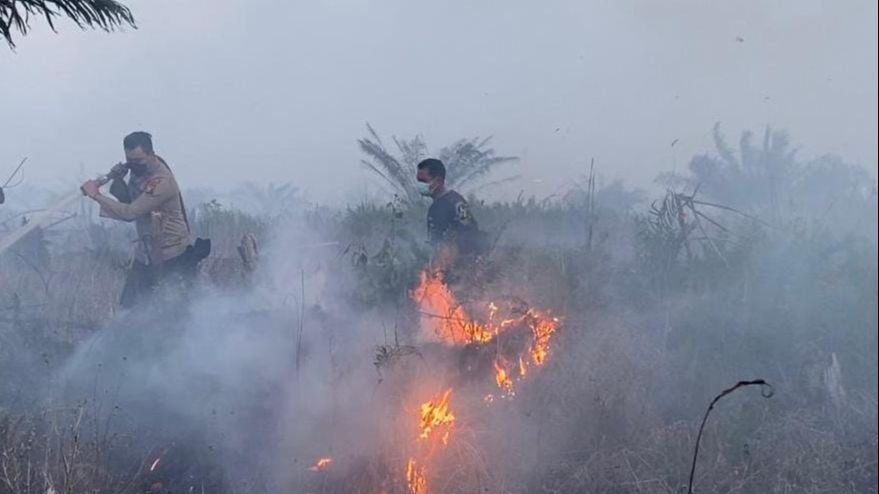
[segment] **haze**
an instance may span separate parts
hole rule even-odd
[[[337,202],[357,197],[360,183],[374,181],[360,168],[356,139],[363,136],[368,121],[384,136],[421,134],[434,149],[462,137],[494,135],[497,152],[521,156],[520,181],[498,194],[551,194],[582,173],[591,156],[597,158],[602,175],[648,187],[659,170],[684,167],[691,155],[710,149],[711,126],[719,121],[733,140],[744,129],[760,130],[767,124],[787,130],[805,155],[836,153],[877,173],[877,2],[864,1],[699,2],[694,0],[603,2],[495,2],[323,1],[315,2],[131,0],[139,30],[108,34],[79,30],[68,21],[58,21],[59,36],[37,21],[30,36],[19,38],[17,50],[0,49],[0,90],[3,112],[0,122],[0,170],[7,174],[23,156],[29,157],[26,181],[56,187],[105,170],[122,158],[121,136],[134,129],[152,131],[159,152],[169,160],[184,187],[231,187],[240,182],[294,182],[314,201]]]

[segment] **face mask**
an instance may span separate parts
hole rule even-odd
[[[429,183],[423,182],[417,182],[416,184],[417,190],[420,195],[428,197],[432,195],[431,187]]]
[[[147,173],[147,164],[143,162],[132,162],[128,164],[129,169],[133,175],[142,176]]]

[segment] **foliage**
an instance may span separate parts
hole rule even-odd
[[[406,202],[415,203],[420,200],[415,183],[416,167],[419,162],[429,156],[428,146],[420,136],[409,139],[391,138],[397,149],[398,156],[388,149],[374,129],[367,123],[368,136],[358,140],[361,151],[368,157],[360,162],[369,170],[381,178],[392,194],[396,195]],[[495,149],[489,146],[492,137],[482,139],[474,138],[459,140],[439,150],[437,157],[443,161],[447,168],[446,182],[447,186],[465,191],[479,184],[493,172],[498,166],[515,162],[518,158],[510,156],[497,156]]]
[[[13,38],[13,30],[17,30],[22,35],[26,35],[30,27],[30,16],[42,16],[54,31],[55,17],[61,15],[72,20],[81,28],[91,27],[109,31],[125,26],[136,27],[134,18],[128,7],[114,0],[0,0],[0,33],[11,47],[16,47]]]
[[[877,276],[875,185],[871,178],[835,157],[799,162],[779,133],[758,149],[747,143],[735,153],[719,142],[718,156],[707,156],[673,187],[646,205],[641,194],[614,183],[604,187],[582,184],[565,197],[542,200],[531,197],[503,203],[472,202],[475,216],[497,242],[490,261],[502,271],[499,283],[487,292],[519,296],[535,304],[558,307],[563,323],[549,368],[503,406],[523,413],[513,427],[474,427],[472,445],[493,453],[480,460],[480,467],[516,492],[678,492],[685,483],[700,411],[717,391],[742,378],[763,378],[775,384],[778,394],[768,405],[737,397],[715,414],[705,431],[697,491],[876,492]],[[431,350],[406,339],[408,292],[428,257],[424,227],[424,204],[402,195],[382,203],[362,203],[343,209],[327,207],[301,210],[309,236],[339,241],[343,255],[321,257],[328,291],[356,323],[307,327],[314,339],[303,352],[319,360],[325,354],[352,379],[356,362],[378,370],[385,391],[397,371]],[[124,250],[125,239],[106,228],[89,242],[71,240],[89,234],[47,231],[55,276],[46,291],[34,271],[14,258],[0,259],[0,368],[5,392],[19,386],[38,388],[46,374],[19,370],[57,365],[111,316],[121,273],[109,267],[109,253]],[[211,201],[190,214],[197,232],[211,237],[219,247],[213,256],[232,256],[242,234],[251,232],[266,240],[282,228],[274,216],[247,213]],[[393,314],[401,322],[401,339],[369,340],[365,354],[344,354],[342,341],[360,337],[374,313]],[[27,429],[13,435],[0,422],[0,448],[11,467]],[[424,146],[407,141],[395,163],[414,163]],[[285,311],[247,327],[255,332],[273,330],[270,321]],[[481,419],[491,417],[494,409],[479,407]],[[93,466],[94,460],[79,455],[80,465]],[[83,467],[73,472],[111,473]],[[588,221],[596,240],[589,245]],[[71,319],[84,329],[73,333]]]
[[[698,187],[706,196],[725,204],[736,206],[740,203],[760,212],[771,206],[776,206],[783,200],[787,187],[797,172],[796,149],[791,149],[789,136],[784,132],[766,128],[760,146],[754,146],[752,132],[744,132],[739,141],[738,153],[729,146],[720,130],[720,125],[716,124],[712,132],[717,155],[703,154],[693,157],[689,165],[690,176],[667,174],[660,175],[659,181],[675,189],[688,188],[692,190]]]
[[[294,215],[298,209],[303,209],[305,202],[301,195],[299,189],[289,182],[278,184],[272,183],[262,186],[248,181],[233,191],[232,196],[236,201],[236,205],[240,208],[252,212],[257,215],[271,218],[290,217]]]
[[[791,146],[789,137],[785,132],[766,128],[759,146],[754,143],[754,133],[747,131],[742,133],[737,151],[727,143],[718,124],[712,129],[716,154],[699,154],[690,161],[688,174],[663,173],[657,178],[658,182],[673,190],[699,190],[701,195],[709,200],[761,216],[763,220],[777,227],[782,227],[791,222],[805,219],[819,220],[826,224],[852,227],[851,218],[869,208],[875,210],[876,198],[875,183],[864,168],[847,163],[836,157],[827,155],[803,162],[797,158],[797,149]]]
[[[646,214],[635,215],[634,221],[636,232],[636,251],[642,268],[654,287],[661,291],[676,285],[680,286],[689,280],[689,273],[707,269],[733,269],[731,259],[740,258],[741,249],[747,247],[759,232],[753,228],[759,224],[756,219],[730,208],[696,199],[696,192],[690,195],[669,190],[661,201],[653,201]],[[732,213],[743,217],[752,223],[749,227],[733,228],[725,226],[718,220],[707,214],[706,210],[723,213],[729,218]]]
[[[269,228],[275,218],[267,216],[255,216],[237,209],[231,209],[224,206],[215,200],[202,204],[190,215],[191,227],[196,235],[212,239],[212,249],[220,256],[229,256],[236,251],[242,236],[246,234],[253,234],[259,242],[266,240]]]
[[[413,285],[419,270],[427,261],[427,249],[408,225],[412,225],[414,218],[412,212],[399,198],[380,207],[361,204],[356,208],[348,209],[343,222],[348,225],[366,225],[366,230],[351,229],[356,234],[348,243],[345,250],[361,282],[352,292],[353,299],[368,305],[377,305],[394,303],[406,297],[407,290]],[[373,222],[366,219],[374,218]]]

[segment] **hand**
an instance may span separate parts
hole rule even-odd
[[[110,171],[107,175],[109,178],[116,179],[120,179],[124,178],[127,173],[128,173],[129,169],[128,165],[120,162],[112,167]]]
[[[100,194],[99,188],[101,183],[96,180],[89,180],[82,184],[81,189],[83,194],[93,199]]]
[[[437,246],[437,250],[435,254],[435,262],[440,270],[445,271],[453,267],[458,254],[456,246],[452,243],[447,241],[443,241]]]

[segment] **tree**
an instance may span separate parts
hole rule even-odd
[[[365,167],[383,179],[393,192],[404,200],[414,203],[419,197],[415,183],[415,178],[418,162],[428,157],[428,147],[420,136],[409,139],[392,138],[399,154],[398,157],[388,150],[382,140],[373,128],[367,123],[369,136],[357,141],[359,146],[369,159],[360,160]],[[488,146],[492,137],[482,139],[478,138],[461,139],[448,146],[443,147],[436,156],[443,161],[447,168],[446,185],[458,189],[465,189],[486,184],[482,181],[500,165],[518,161],[516,156],[497,156],[494,148]],[[517,177],[509,177],[501,181],[513,180]]]
[[[720,129],[720,124],[715,124],[713,133],[716,155],[706,153],[694,156],[689,165],[689,176],[666,174],[660,176],[659,181],[668,187],[694,189],[698,186],[703,195],[728,205],[747,205],[752,208],[762,209],[776,206],[786,191],[785,187],[797,173],[796,148],[791,147],[788,134],[766,127],[760,146],[754,145],[753,132],[747,131],[742,133],[737,151],[728,145]]]
[[[128,7],[114,0],[0,0],[0,33],[12,49],[16,46],[13,40],[13,30],[18,31],[22,36],[26,35],[30,27],[31,16],[45,18],[51,29],[55,30],[54,20],[56,16],[66,17],[74,21],[80,29],[98,28],[108,32],[127,25],[136,29],[134,17]]]
[[[273,183],[263,186],[249,182],[245,182],[233,192],[233,196],[241,200],[241,204],[246,210],[269,217],[276,217],[288,214],[303,207],[304,201],[298,188],[289,182],[278,184]]]
[[[808,160],[800,159],[787,134],[767,127],[759,143],[755,143],[754,133],[747,131],[742,133],[737,149],[727,144],[718,124],[713,129],[715,152],[697,155],[690,161],[688,174],[665,173],[659,176],[656,181],[677,192],[698,190],[700,195],[708,200],[754,214],[776,226],[794,220],[816,221],[821,225],[854,231],[863,223],[863,211],[871,211],[875,215],[875,182],[864,168],[845,162],[836,156],[826,155]]]

